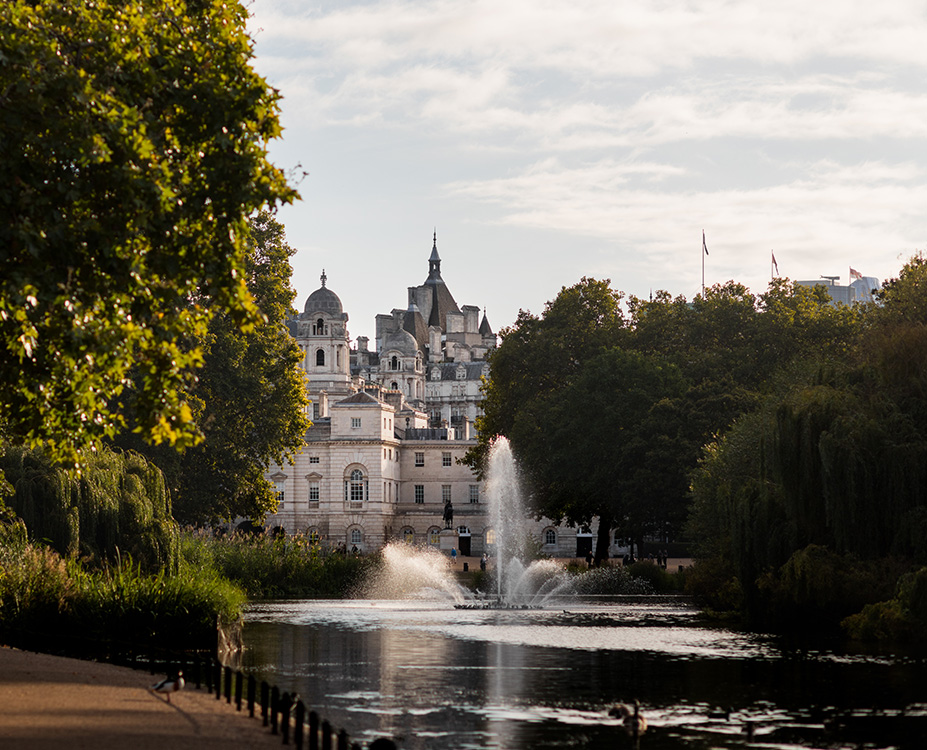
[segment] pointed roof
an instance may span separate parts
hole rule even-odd
[[[428,341],[428,336],[426,323],[414,300],[414,289],[409,289],[409,306],[403,318],[403,324],[402,328],[414,337],[420,350],[424,351]]]
[[[440,268],[441,260],[437,250],[436,241],[436,231],[435,231],[432,250],[429,260],[429,273],[424,285],[432,289],[432,302],[428,325],[441,327],[442,331],[446,330],[446,316],[448,312],[460,313],[460,311],[452,295],[441,277]]]
[[[479,329],[480,334],[484,336],[490,336],[494,335],[486,315],[486,311],[484,307],[482,320]]]
[[[379,401],[368,393],[364,391],[359,391],[353,395],[332,405],[333,407],[341,405],[372,404],[379,404]]]

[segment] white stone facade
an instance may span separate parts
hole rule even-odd
[[[462,556],[492,553],[493,532],[482,483],[461,459],[476,443],[473,425],[480,412],[480,385],[490,372],[485,357],[497,341],[484,314],[480,322],[480,308],[469,304],[459,308],[440,276],[440,264],[435,239],[426,284],[408,289],[409,308],[377,316],[377,351],[369,351],[365,337],[352,349],[340,298],[327,287],[323,271],[322,286],[308,297],[303,312],[287,323],[303,354],[301,366],[306,372],[314,425],[306,433],[306,445],[289,464],[268,467],[267,477],[276,484],[280,506],[267,520],[268,525],[317,538],[324,547],[368,552],[396,540],[450,550],[444,515],[448,501],[453,507],[452,542]],[[553,557],[583,557],[591,537],[541,519],[532,531],[545,553]]]

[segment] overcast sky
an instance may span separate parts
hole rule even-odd
[[[318,284],[322,269],[350,315],[349,333],[374,338],[374,314],[407,305],[407,287],[424,282],[435,228],[444,278],[459,304],[484,305],[495,330],[512,323],[520,307],[539,314],[560,289],[587,276],[610,279],[613,287],[642,297],[661,288],[690,299],[701,291],[702,230],[707,234],[706,285],[734,279],[761,293],[769,282],[773,250],[782,276],[800,280],[835,274],[846,284],[850,267],[881,280],[897,275],[904,261],[927,244],[927,3],[901,0],[736,2],[502,0],[362,1],[253,0],[250,30],[255,39],[255,66],[282,95],[283,138],[271,145],[272,161],[288,171],[310,173],[297,184],[303,200],[279,213],[293,247],[298,309]]]

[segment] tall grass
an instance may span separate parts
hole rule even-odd
[[[238,620],[246,597],[241,589],[220,576],[214,569],[188,567],[172,575],[166,571],[146,574],[129,556],[97,569],[85,569],[77,560],[66,560],[53,550],[27,541],[21,523],[0,524],[0,637],[5,643],[42,650],[101,655],[111,651],[130,652],[158,649],[177,651],[214,649],[217,623],[230,624]]]
[[[211,566],[222,575],[243,588],[249,597],[266,599],[279,598],[345,598],[366,573],[379,562],[378,556],[359,557],[331,552],[323,552],[319,545],[300,535],[274,538],[266,536],[236,534],[216,538],[204,532],[186,531],[181,536],[181,566]]]

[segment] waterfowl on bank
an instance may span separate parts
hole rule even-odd
[[[166,694],[167,702],[170,703],[170,697],[171,693],[181,690],[185,684],[182,671],[178,671],[175,677],[169,677],[154,685],[149,689],[153,692]]]
[[[640,704],[637,699],[632,706],[620,702],[608,710],[608,716],[622,719],[624,727],[630,732],[634,734],[640,734],[647,730],[647,722],[640,710]]]

